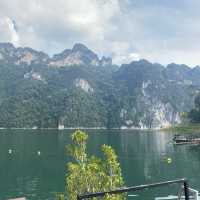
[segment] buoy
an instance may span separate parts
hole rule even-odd
[[[40,157],[41,153],[39,150],[37,153]]]
[[[9,149],[8,152],[10,154],[12,154],[12,149]]]
[[[168,164],[172,163],[172,159],[171,158],[167,158],[167,162]]]

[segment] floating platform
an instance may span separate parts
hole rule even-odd
[[[173,139],[174,144],[179,145],[188,145],[186,144],[199,145],[200,143],[200,138],[189,138],[182,135],[175,135]]]

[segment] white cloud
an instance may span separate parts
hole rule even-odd
[[[133,61],[139,61],[140,59],[140,55],[137,53],[132,53],[128,54],[124,54],[116,55],[113,60],[113,63],[117,64],[121,63],[126,64],[128,64]]]
[[[61,0],[57,1],[51,0],[33,0],[29,1],[25,0],[4,0],[0,2],[0,17],[8,16],[10,18],[15,20],[19,28],[18,33],[19,37],[24,39],[20,41],[22,46],[30,46],[37,49],[46,50],[51,53],[54,52],[59,51],[64,48],[69,48],[76,42],[82,42],[94,49],[100,52],[105,43],[106,38],[108,35],[112,35],[113,30],[116,30],[115,24],[111,22],[116,16],[120,15],[120,6],[118,0],[86,0],[82,1],[78,0]],[[0,41],[4,40],[0,34]]]
[[[136,52],[130,52],[132,51],[131,47],[131,43],[127,42],[119,41],[118,42],[114,41],[116,42],[111,42],[110,45],[109,49],[113,50],[112,51],[112,53],[113,63],[116,64],[123,63],[127,63],[125,64],[132,62],[130,61],[135,61],[140,59],[140,55]]]
[[[9,17],[2,17],[0,20],[0,25],[1,39],[0,37],[1,41],[3,41],[10,42],[17,46],[19,45],[19,36],[15,28],[14,23]]]
[[[10,41],[16,45],[29,46],[33,48],[45,51],[50,54],[58,52],[66,48],[70,48],[74,43],[79,42],[86,44],[87,46],[101,55],[112,55],[115,63],[128,62],[142,57],[154,62],[160,62],[165,64],[171,62],[183,62],[187,64],[200,64],[199,57],[200,48],[199,46],[200,28],[199,24],[200,14],[198,9],[200,5],[197,0],[178,0],[175,2],[165,0],[161,1],[157,0],[142,0],[138,1],[124,0],[61,0],[57,1],[53,0],[0,0],[0,41]],[[18,28],[15,30],[13,19],[16,23]]]

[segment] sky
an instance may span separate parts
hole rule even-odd
[[[83,43],[90,49],[97,53],[100,57],[104,55],[112,57],[115,64],[129,63],[134,60],[142,59],[146,59],[152,62],[160,63],[165,65],[172,62],[182,64],[186,64],[192,67],[200,64],[200,0],[0,0],[0,42],[10,42],[17,46],[28,46],[37,50],[41,50],[51,55],[58,53],[67,48],[71,48],[76,43]]]

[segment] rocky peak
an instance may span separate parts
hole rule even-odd
[[[71,52],[71,50],[69,49],[65,49],[65,50],[58,54],[53,55],[52,59],[50,60],[55,61],[60,60],[68,56]]]
[[[10,43],[0,43],[0,54],[2,59],[5,58],[7,62],[12,62],[18,65],[24,63],[29,65],[33,62],[37,63],[46,62],[48,58],[48,55],[40,51],[37,51],[27,47],[22,47],[16,48]]]
[[[194,67],[191,71],[195,71],[200,72],[200,66],[198,65]]]
[[[84,45],[80,43],[77,43],[73,46],[72,51],[75,52],[79,51],[83,52],[87,52],[94,53],[90,50]]]
[[[18,65],[22,64],[26,64],[29,65],[32,63],[45,63],[51,66],[59,67],[64,66],[76,65],[97,66],[108,66],[112,65],[112,59],[110,58],[102,57],[102,59],[99,59],[98,56],[84,45],[80,43],[76,43],[73,47],[72,49],[66,49],[62,52],[58,54],[56,54],[51,58],[46,54],[40,51],[37,51],[33,49],[26,47],[22,47],[16,48],[10,43],[0,43],[0,60],[4,59],[7,62],[12,62]]]
[[[8,59],[8,57],[12,57],[14,55],[15,47],[14,48],[13,44],[9,43],[0,43],[0,50],[1,58],[4,58]]]
[[[191,69],[186,65],[182,64],[178,65],[180,64],[170,63],[172,64],[168,64],[167,67],[168,70],[185,71],[187,71],[187,72]]]
[[[18,59],[16,62],[16,64],[26,63],[27,64],[31,64],[32,62],[37,63],[42,63],[46,62],[49,58],[50,57],[46,54],[40,51],[37,51],[33,49],[26,47],[25,48],[19,47],[16,51],[16,55]]]
[[[170,63],[172,64],[167,65],[166,69],[166,73],[169,79],[175,81],[177,81],[181,82],[188,79],[188,77],[189,79],[188,74],[191,69],[187,66],[182,64],[183,65],[176,64],[174,63]]]
[[[200,75],[200,66],[194,66],[196,67],[192,68],[188,74],[188,79],[190,79],[194,85],[200,85],[200,77],[199,79]]]
[[[76,43],[71,50],[69,49],[64,50],[62,53],[54,55],[52,59],[49,61],[49,65],[58,67],[72,65],[83,65],[100,66],[104,66],[111,65],[112,63],[112,59],[110,58],[106,58],[104,57],[100,60],[96,54],[84,45],[80,43]]]
[[[4,50],[2,49],[7,50],[11,50],[15,49],[14,45],[10,43],[0,43],[0,50]]]
[[[140,61],[133,61],[128,65],[146,65],[144,66],[148,65],[152,65],[153,64],[148,61],[149,60],[142,59],[138,60]]]
[[[85,45],[78,43],[73,46],[71,55],[72,57],[75,56],[79,58],[80,59],[80,63],[88,65],[100,65],[100,61],[97,55],[98,54],[96,54],[92,51],[88,49]]]

